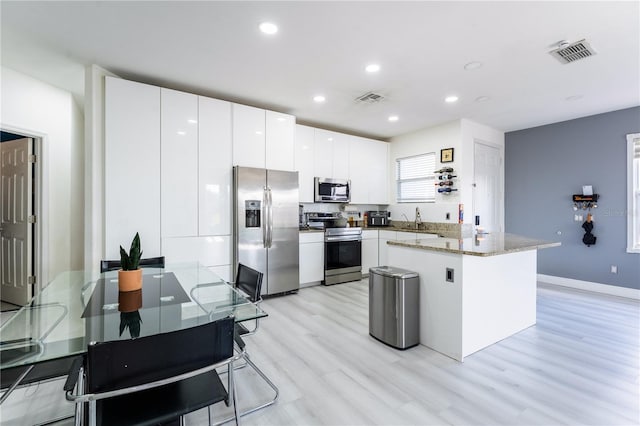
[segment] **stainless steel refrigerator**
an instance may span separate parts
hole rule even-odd
[[[233,170],[234,194],[234,266],[236,271],[239,262],[264,273],[261,294],[275,294],[299,290],[299,209],[298,172],[291,172],[235,166]]]

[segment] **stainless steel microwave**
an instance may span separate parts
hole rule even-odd
[[[314,180],[314,202],[321,202],[346,203],[350,202],[350,180],[324,178],[316,177]]]

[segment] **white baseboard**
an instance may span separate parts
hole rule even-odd
[[[638,300],[640,300],[640,290],[610,285],[573,279],[541,274],[537,274],[537,280],[541,282],[545,283],[573,288],[590,291]]]

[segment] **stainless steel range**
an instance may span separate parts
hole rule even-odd
[[[362,279],[362,263],[361,259],[362,229],[358,227],[325,228],[325,278],[323,282],[324,285],[331,285],[350,281],[354,281]]]

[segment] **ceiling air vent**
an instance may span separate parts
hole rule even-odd
[[[381,95],[373,92],[368,92],[360,96],[355,99],[356,103],[376,103],[382,101],[385,97]]]
[[[558,48],[548,53],[557,58],[561,63],[565,64],[573,62],[595,55],[596,53],[585,39],[573,43],[569,43],[566,41],[562,41],[558,43]]]

